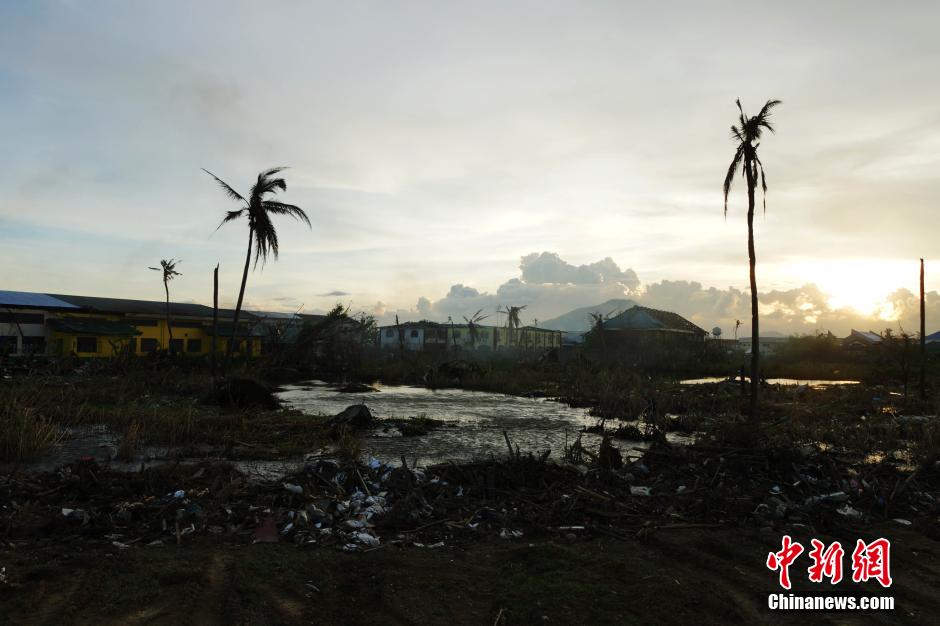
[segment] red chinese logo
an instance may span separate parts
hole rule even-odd
[[[844,552],[840,542],[836,541],[827,548],[824,543],[816,539],[812,539],[811,543],[814,549],[808,553],[814,563],[808,568],[809,580],[815,583],[821,583],[824,578],[829,578],[831,584],[835,585],[843,579],[842,560]]]
[[[782,541],[782,551],[769,553],[767,559],[767,567],[772,570],[779,570],[779,584],[785,589],[790,589],[791,585],[789,575],[789,567],[793,562],[804,550],[803,546],[797,542],[792,542],[790,535],[784,535]]]
[[[868,543],[858,539],[852,555],[852,581],[858,583],[873,579],[886,588],[893,583],[890,572],[890,541],[884,538],[880,538]],[[840,542],[836,541],[827,547],[825,543],[816,539],[811,539],[812,550],[807,553],[813,562],[807,570],[810,582],[821,583],[827,577],[833,586],[843,580],[843,567],[842,562],[845,552]],[[788,569],[804,551],[804,546],[798,542],[793,541],[789,535],[784,535],[782,539],[782,547],[779,552],[769,552],[766,563],[768,569],[779,572],[779,585],[788,591],[792,587]]]
[[[890,573],[890,543],[887,539],[881,538],[867,544],[859,538],[852,556],[853,582],[865,582],[874,577],[884,588],[891,587],[892,581]]]

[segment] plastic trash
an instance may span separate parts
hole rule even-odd
[[[173,498],[178,499],[182,499],[186,497],[186,491],[184,490],[178,490],[173,493]]]
[[[630,486],[630,492],[632,496],[637,496],[646,497],[651,495],[650,487],[644,486]]]
[[[841,515],[850,519],[859,520],[864,517],[864,513],[854,508],[848,504],[846,504],[836,510]]]
[[[905,526],[911,526],[912,522],[909,520],[901,518],[894,518],[893,521]]]
[[[827,503],[840,503],[847,502],[849,498],[849,495],[843,491],[838,491],[827,494],[808,497],[804,504],[808,505],[826,502]]]
[[[371,546],[378,546],[380,542],[379,538],[367,533],[363,532],[359,532],[354,535],[355,539],[359,542],[366,545]]]
[[[296,495],[303,495],[303,488],[299,485],[291,483],[283,483],[283,486],[287,491]]]

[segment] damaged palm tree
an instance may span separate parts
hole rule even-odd
[[[228,342],[223,370],[227,369],[236,339],[238,325],[252,254],[254,248],[254,265],[256,269],[259,259],[263,266],[270,253],[276,261],[278,256],[279,246],[276,230],[271,220],[271,215],[288,215],[311,226],[310,221],[304,210],[296,206],[269,199],[279,191],[286,191],[286,180],[275,176],[285,168],[277,167],[259,173],[247,199],[238,193],[229,185],[207,170],[203,170],[215,179],[229,198],[244,204],[242,208],[227,212],[219,227],[228,222],[247,217],[249,229],[246,259],[232,326],[232,333]]]
[[[756,259],[753,223],[755,204],[755,193],[759,178],[763,196],[763,207],[766,212],[766,195],[767,187],[764,169],[757,152],[764,128],[774,134],[774,129],[770,122],[771,110],[782,102],[778,100],[768,100],[757,115],[750,117],[746,116],[739,100],[735,100],[739,110],[739,123],[731,126],[731,136],[736,145],[734,156],[726,174],[723,185],[724,201],[724,212],[726,217],[728,198],[735,175],[740,168],[747,184],[748,202],[747,220],[748,234],[749,278],[750,282],[752,323],[751,328],[752,339],[751,346],[751,383],[749,415],[753,427],[758,417],[759,363],[759,335],[758,302],[756,279]]]
[[[518,330],[521,324],[520,317],[520,312],[525,309],[527,305],[521,306],[508,306],[504,309],[497,312],[505,313],[507,316],[506,326],[509,333],[509,343],[512,347],[513,341],[514,331]]]
[[[166,320],[168,332],[170,353],[174,354],[174,346],[172,329],[172,325],[168,284],[172,280],[177,276],[183,275],[175,270],[176,265],[179,261],[174,259],[166,260],[164,259],[160,261],[161,267],[149,267],[150,270],[158,271],[162,272],[162,280],[164,285],[166,298]]]
[[[482,314],[482,309],[480,309],[468,318],[467,316],[462,316],[466,322],[468,327],[468,331],[471,341],[471,348],[475,350],[476,348],[479,331],[480,322],[481,322],[489,317]]]

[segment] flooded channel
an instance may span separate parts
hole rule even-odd
[[[805,386],[816,388],[831,386],[855,385],[860,383],[856,380],[830,380],[808,379],[778,378],[771,378],[764,381],[768,384],[786,386]],[[706,377],[702,378],[681,380],[679,384],[688,385],[719,383],[725,382],[732,383],[740,383],[739,379],[731,379],[724,377]]]
[[[450,461],[458,462],[504,455],[508,452],[503,431],[522,452],[539,453],[550,448],[552,459],[561,460],[566,443],[572,443],[582,428],[596,424],[598,420],[588,414],[588,409],[576,408],[544,398],[531,398],[456,389],[430,389],[410,386],[380,385],[376,393],[342,393],[321,381],[285,386],[278,396],[288,406],[310,415],[333,416],[350,405],[364,403],[378,419],[421,416],[442,421],[443,425],[417,437],[402,437],[394,427],[364,433],[361,439],[364,454],[392,463],[398,463],[403,455],[410,463],[416,459],[421,466]],[[627,454],[632,448],[645,449],[649,445],[643,442],[621,441],[616,443]],[[593,449],[600,443],[600,435],[585,433],[581,442]],[[668,439],[685,443],[688,438],[671,434]]]
[[[319,380],[283,386],[277,395],[286,408],[295,409],[310,417],[332,417],[353,404],[365,404],[378,420],[423,417],[442,422],[424,435],[403,437],[394,425],[388,424],[360,433],[363,461],[372,457],[396,466],[404,456],[409,465],[426,466],[449,461],[460,462],[506,456],[507,450],[504,431],[521,452],[537,454],[551,449],[550,460],[561,461],[566,445],[572,444],[582,429],[599,423],[585,408],[576,408],[545,398],[532,398],[457,389],[438,389],[393,385],[377,385],[379,391],[367,393],[345,393]],[[185,463],[214,458],[220,452],[207,447],[205,456],[192,457],[192,447],[182,458],[180,449],[163,446],[140,446],[135,458],[127,463],[116,460],[119,439],[104,425],[83,425],[63,431],[63,441],[51,454],[28,467],[35,471],[52,471],[83,456],[91,457],[117,470],[132,471],[169,462]],[[253,479],[274,479],[308,460],[335,457],[334,447],[329,446],[292,459],[260,460],[230,460],[234,466]],[[642,441],[614,440],[625,457],[637,457],[651,444]],[[596,449],[602,439],[598,433],[583,433],[581,442],[589,449]],[[674,443],[690,443],[692,438],[669,432],[666,439]]]

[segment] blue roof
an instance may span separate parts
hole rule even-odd
[[[931,334],[925,336],[925,341],[927,342],[940,341],[940,331],[938,331]]]
[[[14,307],[56,308],[77,309],[79,307],[54,297],[42,293],[11,291],[0,290],[0,306]]]

